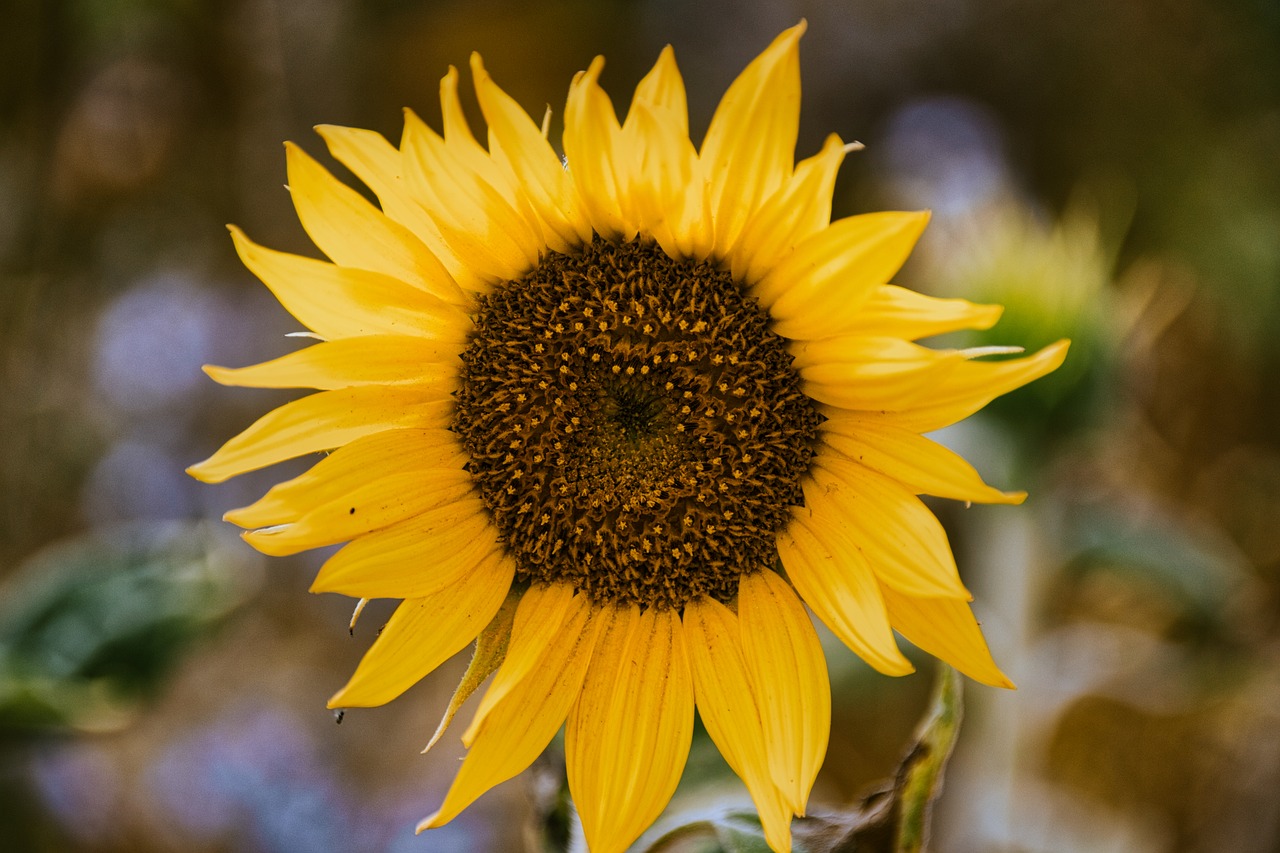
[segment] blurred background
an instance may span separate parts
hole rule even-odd
[[[967,716],[936,815],[935,851],[1280,851],[1280,87],[1280,5],[1273,0],[753,0],[471,0],[8,0],[0,36],[0,824],[3,851],[514,851],[544,772],[501,786],[449,827],[414,839],[411,826],[437,806],[463,753],[454,735],[420,757],[466,660],[454,661],[389,707],[333,717],[324,700],[343,683],[390,608],[376,601],[349,638],[350,601],[304,593],[324,554],[263,562],[218,517],[299,468],[203,487],[182,471],[288,395],[217,387],[198,371],[204,362],[243,366],[287,351],[294,324],[235,258],[224,222],[273,247],[315,255],[290,208],[281,142],[294,139],[342,175],[310,128],[323,122],[374,128],[398,140],[403,105],[438,124],[438,78],[479,49],[495,78],[537,117],[549,103],[559,118],[569,78],[598,52],[610,59],[603,81],[620,108],[665,43],[673,43],[688,85],[695,139],[731,78],[782,29],[804,16],[802,157],[833,130],[868,147],[848,159],[837,188],[836,215],[886,208],[932,208],[933,224],[898,281],[928,292],[1007,304],[997,329],[963,342],[1040,346],[1064,335],[1076,341],[1066,367],[940,437],[969,456],[994,485],[1031,491],[1023,508],[938,505],[996,657],[1021,688],[1009,694],[967,683]],[[929,698],[931,663],[904,680],[880,677],[831,640],[836,720],[814,807],[838,807],[893,771]],[[672,810],[746,797],[703,738]]]

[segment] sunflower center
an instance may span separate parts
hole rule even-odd
[[[527,276],[498,287],[481,301],[473,336],[464,354],[453,428],[471,455],[469,467],[523,581],[568,582],[598,603],[617,601],[678,608],[704,593],[726,602],[736,594],[739,576],[776,563],[775,535],[803,499],[799,483],[810,463],[821,417],[803,392],[782,339],[768,329],[768,313],[725,272],[705,263],[673,260],[653,243],[596,241],[569,255],[552,252]]]

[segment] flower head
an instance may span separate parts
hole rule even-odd
[[[312,590],[404,599],[332,707],[373,706],[391,700],[481,635],[506,638],[506,651],[463,741],[470,749],[442,806],[421,828],[445,824],[485,791],[525,769],[565,724],[569,783],[592,851],[622,851],[662,812],[682,775],[697,707],[712,738],[751,792],[774,850],[790,849],[790,817],[802,814],[827,746],[831,702],[825,660],[804,603],[873,668],[895,675],[911,671],[893,630],[984,683],[1009,686],[985,646],[941,526],[916,495],[1011,504],[1024,497],[988,487],[966,462],[924,436],[1061,364],[1065,342],[1023,359],[981,361],[991,351],[931,350],[913,342],[928,335],[995,324],[1000,308],[926,297],[889,283],[926,225],[926,213],[876,213],[829,221],[834,178],[848,147],[833,135],[817,154],[796,164],[801,24],[781,34],[730,86],[699,149],[689,141],[684,87],[669,47],[640,84],[622,123],[598,83],[602,59],[575,78],[568,92],[562,162],[536,123],[471,59],[475,90],[489,130],[487,147],[477,142],[461,113],[455,70],[442,81],[443,135],[409,114],[399,150],[369,131],[321,127],[331,153],[375,192],[379,210],[294,146],[288,146],[289,184],[303,225],[330,262],[271,252],[232,229],[241,259],[321,342],[262,365],[208,371],[223,384],[320,389],[265,416],[191,471],[209,482],[317,451],[332,451],[307,472],[227,516],[256,548],[276,556],[348,541],[322,568]]]

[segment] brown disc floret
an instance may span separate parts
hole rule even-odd
[[[453,427],[471,455],[469,467],[522,580],[571,584],[599,603],[617,601],[678,608],[703,593],[727,602],[736,594],[739,574],[775,565],[775,535],[803,499],[799,480],[809,467],[821,417],[804,394],[783,340],[769,330],[767,312],[726,272],[706,263],[672,259],[651,241],[616,243],[597,239],[573,254],[549,253],[531,274],[498,287],[481,300],[473,335],[465,351]]]

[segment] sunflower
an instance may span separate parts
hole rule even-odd
[[[711,737],[752,796],[773,850],[790,850],[790,817],[802,814],[829,741],[830,689],[825,659],[805,604],[853,651],[886,675],[911,672],[893,631],[983,683],[1011,687],[988,653],[941,525],[917,495],[1014,504],[1025,496],[988,487],[967,462],[922,435],[965,418],[996,397],[1056,369],[1065,355],[1065,341],[1023,358],[980,360],[994,350],[935,350],[914,343],[927,335],[993,326],[1001,308],[927,297],[889,283],[927,224],[927,212],[879,212],[830,221],[834,179],[849,146],[833,135],[816,154],[796,164],[801,24],[782,33],[727,89],[699,149],[690,142],[684,86],[670,47],[662,52],[621,122],[599,83],[602,58],[572,80],[565,109],[562,160],[539,125],[471,58],[475,90],[489,133],[482,145],[465,121],[454,68],[442,80],[443,134],[408,112],[399,150],[373,131],[319,127],[331,153],[374,192],[380,210],[292,144],[287,146],[288,184],[302,224],[329,262],[270,251],[231,228],[238,255],[319,342],[261,365],[206,370],[223,385],[319,390],[263,416],[190,473],[210,483],[306,454],[328,451],[310,470],[227,515],[253,547],[276,556],[347,542],[322,567],[311,590],[402,601],[331,708],[386,704],[476,639],[500,647],[492,680],[462,740],[469,750],[446,797],[419,830],[444,825],[491,787],[522,772],[564,726],[568,783],[591,850],[623,851],[663,812],[684,770],[697,709]]]

